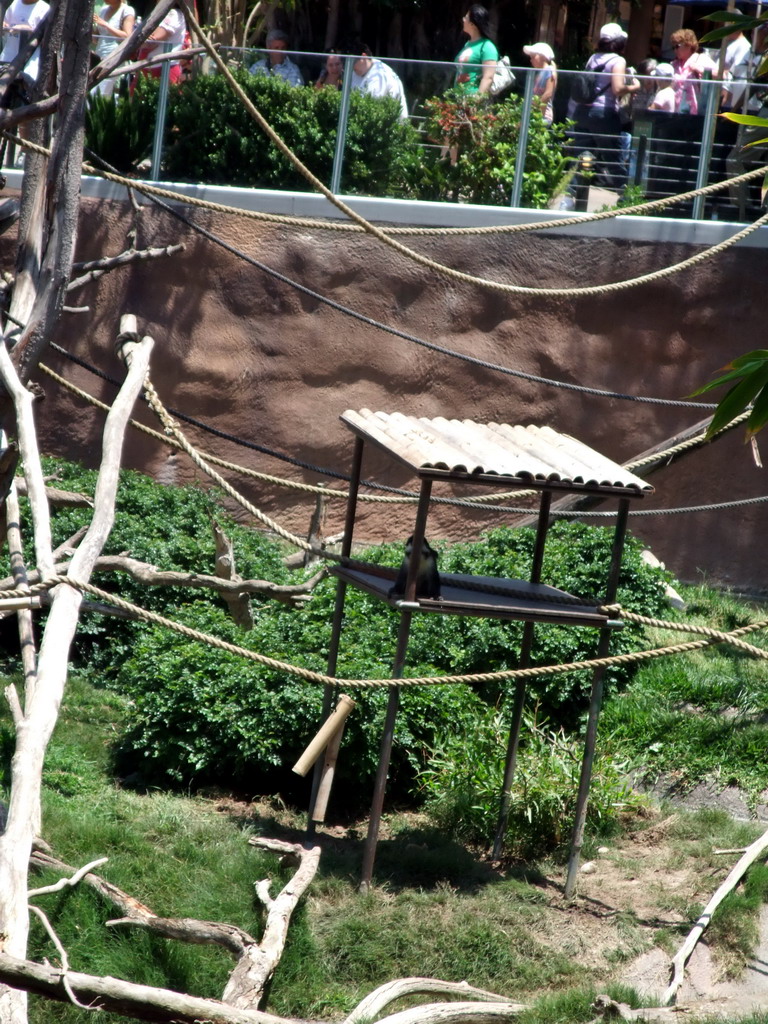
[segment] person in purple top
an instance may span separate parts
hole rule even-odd
[[[619,134],[623,130],[619,114],[619,101],[622,96],[638,91],[640,85],[635,78],[628,81],[626,60],[623,56],[627,35],[618,23],[608,23],[602,27],[596,52],[590,57],[585,70],[594,74],[596,83],[594,97],[590,103],[572,103],[568,114],[576,120],[576,153],[591,150],[597,159],[597,181],[606,187],[620,191],[626,183],[626,171],[621,165]]]

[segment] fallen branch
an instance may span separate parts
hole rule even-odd
[[[268,911],[262,939],[246,947],[228,981],[223,994],[223,999],[227,1004],[238,1007],[258,1006],[266,986],[280,961],[285,945],[291,916],[297,904],[313,880],[318,868],[321,850],[319,846],[308,847],[253,836],[248,842],[252,845],[298,859],[298,869],[275,898],[270,898],[263,882],[257,885],[257,894]]]
[[[673,975],[672,980],[662,999],[663,1006],[673,1002],[684,979],[685,966],[699,939],[709,924],[715,911],[722,901],[736,886],[748,869],[768,848],[768,830],[762,836],[747,848],[743,855],[709,901],[683,944],[672,960]]]
[[[398,999],[414,994],[435,993],[454,996],[474,997],[486,1003],[503,1004],[507,1007],[515,1005],[518,1012],[528,1008],[523,1004],[511,1004],[500,995],[470,986],[466,981],[455,983],[429,978],[413,977],[391,981],[381,986],[368,995],[345,1020],[343,1024],[361,1024],[378,1018],[386,1007]]]
[[[255,1010],[237,1009],[217,1001],[195,997],[164,989],[135,984],[110,977],[99,977],[77,972],[68,972],[67,979],[69,986],[79,1001],[93,1004],[102,1009],[138,1020],[171,1024],[199,1024],[204,1021],[208,1024],[304,1024]],[[18,959],[0,951],[0,981],[13,988],[30,992],[61,1002],[70,1002],[61,973],[58,969]]]

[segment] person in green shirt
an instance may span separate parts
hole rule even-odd
[[[470,38],[456,57],[457,71],[455,85],[468,93],[488,94],[499,59],[498,50],[489,37],[489,14],[486,8],[479,4],[472,4],[463,18],[462,23],[463,32]]]

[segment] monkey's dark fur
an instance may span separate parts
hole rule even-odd
[[[440,578],[437,566],[438,555],[424,537],[417,573],[415,597],[439,598],[441,589]],[[404,558],[400,568],[396,582],[389,592],[389,597],[401,597],[405,595],[409,564],[412,548],[413,536],[406,541]]]

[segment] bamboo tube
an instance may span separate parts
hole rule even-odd
[[[292,769],[295,773],[301,776],[305,776],[335,733],[339,730],[356,704],[349,696],[342,694],[335,710],[326,720]]]
[[[310,819],[315,823],[320,823],[324,822],[328,803],[333,782],[338,754],[345,726],[345,721],[343,721],[327,745],[320,781]]]

